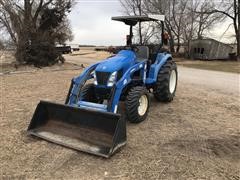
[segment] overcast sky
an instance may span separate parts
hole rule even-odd
[[[73,28],[74,39],[71,43],[75,44],[94,45],[124,45],[126,37],[129,31],[129,27],[120,22],[111,21],[111,17],[121,15],[123,14],[123,10],[118,0],[76,0],[77,4],[74,7],[69,17],[71,22],[72,30]],[[233,32],[233,28],[230,28],[226,34],[221,38],[222,34],[225,32],[231,21],[227,21],[226,23],[218,25],[217,27],[208,34],[209,37],[226,42],[232,42],[232,39],[230,37]]]
[[[75,6],[73,10],[70,15],[71,25],[73,30],[74,36],[73,44],[74,43],[88,45],[115,45],[124,44],[126,35],[129,31],[127,26],[120,22],[111,21],[111,16],[117,16],[122,14],[121,6],[118,0],[105,0],[101,1],[93,0],[79,0]]]

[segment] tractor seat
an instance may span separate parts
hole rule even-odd
[[[137,60],[138,61],[148,60],[149,58],[149,48],[146,46],[137,46],[138,50],[138,52],[136,52]]]

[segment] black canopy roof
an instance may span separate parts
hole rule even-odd
[[[112,17],[112,20],[124,22],[125,24],[134,26],[139,22],[155,21],[164,21],[164,15],[150,15],[148,16],[124,16]]]

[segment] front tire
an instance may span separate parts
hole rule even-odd
[[[173,99],[174,98],[177,86],[178,75],[176,63],[171,60],[168,60],[165,65],[161,68],[158,74],[157,81],[154,88],[154,96],[158,101],[163,102],[171,102]]]
[[[81,90],[81,99],[84,101],[95,103],[98,103],[99,101],[96,96],[95,91],[95,89],[94,84],[90,83],[92,84],[86,84]]]
[[[125,104],[126,110],[127,119],[131,122],[134,123],[139,123],[145,120],[147,116],[149,108],[150,102],[148,90],[144,87],[139,86],[131,88],[126,98]]]

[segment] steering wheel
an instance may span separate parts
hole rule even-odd
[[[132,46],[127,46],[123,49],[127,50],[131,50],[135,52],[136,54],[139,50],[139,48],[135,45],[130,45]]]
[[[131,48],[136,54],[139,50],[139,49],[136,45],[132,45]]]

